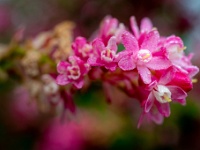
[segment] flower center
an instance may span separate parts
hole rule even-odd
[[[142,49],[138,51],[137,57],[140,61],[145,62],[145,63],[150,61],[152,59],[152,55],[150,51],[147,49]]]
[[[103,50],[101,53],[101,59],[107,62],[112,62],[115,56],[115,52],[110,50],[111,49],[105,49],[107,50]]]
[[[69,79],[77,80],[80,76],[80,68],[77,66],[69,66],[67,69],[67,74]]]
[[[157,87],[153,89],[153,93],[155,97],[160,103],[165,103],[173,101],[171,99],[171,93],[169,89],[165,86],[161,85],[158,85]]]
[[[83,57],[87,57],[88,56],[88,52],[89,54],[92,48],[92,46],[88,44],[85,44],[82,49],[79,49],[80,54],[81,53]]]

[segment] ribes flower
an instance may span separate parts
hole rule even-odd
[[[159,34],[157,30],[153,30],[146,34],[143,38],[142,43],[138,43],[137,39],[132,35],[128,32],[124,32],[122,36],[122,41],[124,45],[125,49],[126,50],[119,53],[119,58],[118,56],[119,61],[118,64],[121,69],[125,71],[130,70],[137,68],[138,72],[140,75],[142,79],[145,84],[149,84],[151,81],[151,73],[150,69],[155,70],[167,69],[167,68],[171,66],[171,63],[166,57],[154,55],[154,52],[156,52],[159,50],[157,46],[159,39]]]
[[[104,90],[106,98],[108,102],[116,102],[120,92],[126,95],[124,96],[138,100],[142,107],[142,113],[138,125],[139,127],[144,117],[158,124],[162,123],[164,118],[170,116],[170,103],[175,101],[185,106],[187,94],[193,87],[193,76],[199,71],[198,67],[192,65],[191,61],[192,55],[190,53],[187,57],[184,52],[185,47],[181,38],[174,35],[167,37],[160,36],[158,29],[154,28],[149,18],[143,18],[139,27],[133,15],[130,19],[130,23],[132,31],[128,31],[126,27],[115,18],[107,16],[100,25],[100,29],[90,37],[90,43],[85,37],[77,37],[72,44],[73,54],[75,56],[70,56],[67,61],[62,61],[56,66],[59,74],[57,78],[57,84],[62,85],[72,84],[79,89],[83,87],[85,75],[87,77],[86,84],[89,86],[92,82],[97,80],[102,83],[102,90]],[[60,96],[64,101],[65,108],[68,108],[71,112],[75,112],[75,107],[73,101],[73,96],[76,91],[74,88],[67,88],[63,90],[60,92]],[[116,91],[118,94],[113,96]],[[124,98],[119,96],[122,100]]]
[[[119,21],[115,18],[110,17],[112,16],[106,16],[102,22],[100,28],[98,35],[99,39],[100,37],[104,43],[107,44],[107,43],[110,38],[110,37],[115,36],[116,36],[117,42],[120,42],[121,38],[121,35],[124,30],[125,32],[125,28],[124,24],[117,22]]]
[[[159,45],[164,46],[162,47],[166,48],[166,54],[168,59],[172,62],[173,66],[174,66],[180,70],[180,71],[185,73],[189,75],[191,78],[195,75],[196,75],[199,70],[198,67],[192,65],[191,60],[193,55],[191,54],[190,53],[187,57],[184,53],[184,51],[186,48],[183,43],[183,42],[180,37],[178,37],[174,35],[173,35],[166,38],[164,38],[160,41]]]
[[[84,37],[77,37],[73,43],[72,44],[72,48],[74,51],[75,55],[82,59],[83,60],[87,61],[87,59],[93,55],[92,50],[92,45],[90,45]]]
[[[114,36],[109,39],[107,46],[105,46],[101,39],[97,38],[97,39],[93,41],[92,46],[93,46],[93,50],[97,52],[97,55],[89,58],[88,61],[88,63],[92,66],[104,66],[105,68],[110,70],[113,71],[115,70],[117,65],[116,61],[117,53],[116,55],[117,50],[116,37]]]
[[[163,74],[159,80],[157,80],[153,81],[149,86],[148,84],[148,89],[150,92],[145,103],[144,108],[144,110],[147,114],[151,109],[153,105],[155,105],[160,113],[165,117],[168,117],[170,114],[170,108],[169,103],[172,101],[177,102],[183,105],[187,104],[186,103],[185,99],[187,95],[187,94],[182,88],[177,85],[173,84],[175,85],[170,84],[170,82],[174,77],[175,73],[173,69],[169,69],[171,70],[165,72],[164,75]]]
[[[89,65],[82,60],[78,57],[74,56],[71,56],[68,58],[69,62],[63,61],[59,62],[57,66],[57,70],[59,74],[57,77],[57,84],[61,85],[65,85],[71,83],[77,87],[79,89],[83,87],[84,81],[84,76],[88,73],[89,69]]]
[[[193,54],[189,54],[188,56],[183,56],[181,59],[181,61],[178,61],[180,62],[176,64],[180,66],[179,67],[182,72],[186,72],[190,78],[192,78],[199,72],[199,68],[196,66],[192,65],[191,60],[193,56]]]

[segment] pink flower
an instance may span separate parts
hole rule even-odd
[[[183,43],[183,41],[178,37],[173,35],[168,37],[160,41],[159,45],[164,46],[162,47],[166,48],[166,52],[167,57],[172,63],[172,64],[182,72],[188,74],[191,78],[197,74],[199,70],[199,68],[195,66],[193,66],[191,62],[192,54],[190,54],[187,56],[185,56],[184,51],[186,48]]]
[[[186,56],[183,51],[185,48],[181,38],[173,35],[168,37],[160,37],[159,33],[156,28],[154,28],[149,18],[142,19],[140,27],[139,28],[133,15],[130,19],[131,28],[133,33],[131,33],[126,29],[124,25],[119,23],[117,19],[107,16],[103,21],[100,27],[98,34],[95,34],[94,40],[90,43],[83,37],[77,37],[73,43],[72,48],[75,56],[69,57],[69,61],[61,61],[57,67],[59,74],[57,78],[57,84],[64,85],[71,83],[72,84],[79,89],[83,87],[84,82],[84,78],[87,74],[88,81],[101,80],[103,89],[105,93],[108,102],[118,100],[112,96],[113,92],[116,87],[126,94],[126,96],[136,99],[142,104],[143,111],[138,126],[142,121],[144,117],[159,124],[163,123],[163,118],[170,116],[170,102],[177,102],[183,105],[186,105],[186,100],[187,92],[192,89],[193,76],[199,71],[198,67],[192,65],[191,60],[192,54]],[[74,88],[68,88],[68,91],[60,90],[60,98],[64,100],[64,106],[72,112],[75,112],[75,107],[73,101]],[[46,92],[52,92],[54,85],[52,82],[47,84]]]
[[[92,45],[88,44],[85,38],[83,37],[77,37],[73,43],[72,44],[72,48],[74,51],[75,55],[82,59],[83,60],[87,61],[87,59],[93,55],[92,50]]]
[[[92,43],[94,51],[98,52],[97,53],[97,55],[89,58],[88,61],[88,63],[92,66],[104,66],[105,68],[110,70],[113,71],[115,70],[117,65],[116,61],[115,61],[117,56],[116,54],[117,50],[116,37],[114,37],[114,36],[110,38],[108,42],[108,44],[106,47],[104,44],[101,40],[102,39],[97,39]]]
[[[121,40],[121,35],[124,30],[125,32],[125,28],[124,24],[117,22],[119,21],[115,18],[110,17],[112,16],[106,16],[102,22],[100,27],[99,36],[97,37],[101,38],[104,44],[108,44],[107,43],[111,36],[116,36],[117,42],[120,42]]]
[[[167,37],[164,42],[164,45],[163,45],[167,50],[169,59],[172,60],[182,57],[184,53],[183,54],[183,50],[187,47],[184,47],[183,40],[182,42],[181,38],[173,35],[168,37]]]
[[[57,77],[56,82],[57,80],[57,84],[61,85],[65,85],[71,83],[77,87],[78,89],[82,88],[82,87],[84,83],[84,76],[88,73],[89,69],[89,65],[82,60],[78,57],[74,56],[70,56],[69,59],[69,63],[65,61],[61,61],[57,66],[57,70],[59,74]]]
[[[118,56],[119,61],[118,64],[121,69],[125,71],[130,70],[137,68],[138,72],[140,75],[142,79],[145,84],[149,84],[151,81],[151,73],[150,69],[155,70],[159,70],[166,69],[171,66],[171,62],[165,57],[163,57],[163,55],[158,56],[153,54],[159,51],[158,47],[157,46],[159,39],[159,34],[157,30],[152,30],[140,39],[141,43],[138,42],[135,37],[128,32],[124,32],[122,36],[122,41],[126,49],[126,50],[119,53],[119,58]]]
[[[170,84],[170,82],[174,77],[175,73],[173,69],[169,69],[171,70],[165,72],[158,81],[156,80],[151,83],[148,87],[148,89],[150,92],[144,105],[144,112],[147,113],[151,110],[152,106],[155,105],[160,113],[165,117],[168,117],[170,114],[170,109],[169,102],[173,101],[176,102],[181,103],[179,104],[185,105],[186,103],[185,99],[187,95],[187,93],[181,88],[179,86]]]
[[[179,65],[179,67],[182,72],[186,72],[190,78],[192,78],[199,72],[199,68],[196,66],[192,65],[191,60],[193,56],[193,54],[189,54],[188,56],[183,56],[179,62],[179,63],[177,61],[177,66]]]
[[[172,67],[174,74],[172,78],[171,76],[171,81],[167,84],[170,85],[176,85],[185,91],[188,92],[193,88],[192,80],[191,80],[190,76],[187,76],[189,75],[182,72],[178,69],[176,67]]]

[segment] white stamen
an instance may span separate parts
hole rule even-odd
[[[105,51],[104,49],[101,53],[101,59],[107,62],[112,62],[115,57],[115,52],[111,50],[107,49]]]
[[[150,61],[152,59],[152,55],[150,51],[147,49],[142,49],[138,51],[137,57],[141,62],[145,62],[145,63]]]
[[[77,66],[69,66],[67,69],[68,74],[67,74],[69,79],[77,80],[80,76],[81,75],[80,72],[80,68]]]
[[[88,54],[92,48],[92,46],[88,44],[85,44],[83,48],[81,49],[79,49],[79,51],[82,55],[83,57],[87,57],[88,55]]]
[[[153,91],[153,93],[157,100],[161,103],[166,103],[172,101],[171,98],[171,93],[169,89],[165,86],[161,85],[158,85]]]

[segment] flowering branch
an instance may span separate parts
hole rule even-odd
[[[10,71],[19,75],[22,82],[29,90],[32,99],[36,100],[43,111],[49,111],[53,108],[59,107],[57,110],[60,115],[65,109],[74,113],[76,110],[73,101],[73,95],[76,91],[88,87],[93,81],[100,81],[109,103],[113,101],[112,96],[111,88],[116,87],[123,91],[127,95],[132,98],[137,99],[141,105],[142,111],[138,124],[138,128],[142,122],[144,117],[159,124],[163,123],[163,117],[170,117],[170,106],[171,102],[177,102],[185,106],[187,94],[192,88],[194,80],[194,76],[198,73],[199,68],[191,64],[192,54],[185,55],[184,50],[186,49],[180,37],[173,35],[168,37],[160,36],[159,32],[152,24],[149,18],[142,19],[141,24],[139,28],[134,17],[130,18],[131,31],[115,18],[107,16],[102,22],[98,31],[89,41],[84,37],[78,37],[72,42],[72,32],[74,24],[70,22],[62,23],[55,27],[53,31],[45,32],[39,35],[35,39],[30,39],[16,48],[19,53],[15,56],[16,52],[10,50],[5,54],[4,50],[0,56],[0,77],[4,74],[9,75]],[[13,62],[20,62],[16,65],[10,64],[8,58],[13,59]],[[15,39],[19,42],[21,39]],[[10,66],[6,66],[7,62]]]
[[[109,84],[113,86],[119,87],[128,95],[132,97],[137,97],[141,105],[143,112],[139,120],[138,126],[140,126],[144,116],[157,123],[162,123],[164,117],[168,117],[170,114],[170,102],[177,102],[185,106],[186,102],[187,92],[192,89],[192,83],[194,75],[200,70],[191,64],[191,55],[186,56],[184,53],[185,47],[181,38],[174,35],[167,37],[160,36],[158,30],[154,28],[151,22],[148,18],[144,18],[141,22],[140,30],[133,16],[130,18],[130,22],[132,31],[130,31],[121,23],[119,23],[117,19],[110,17],[106,17],[101,24],[99,31],[93,39],[89,42],[83,37],[77,37],[72,45],[73,54],[65,61],[58,63],[57,68],[59,74],[56,80],[58,85],[67,85],[72,84],[78,89],[83,88],[85,83],[92,79],[99,80],[104,84]],[[120,53],[118,48],[121,43],[124,48]],[[96,77],[89,76],[92,74],[97,74],[100,73],[102,74]],[[129,77],[125,76],[129,73]],[[121,87],[122,84],[126,86]]]

